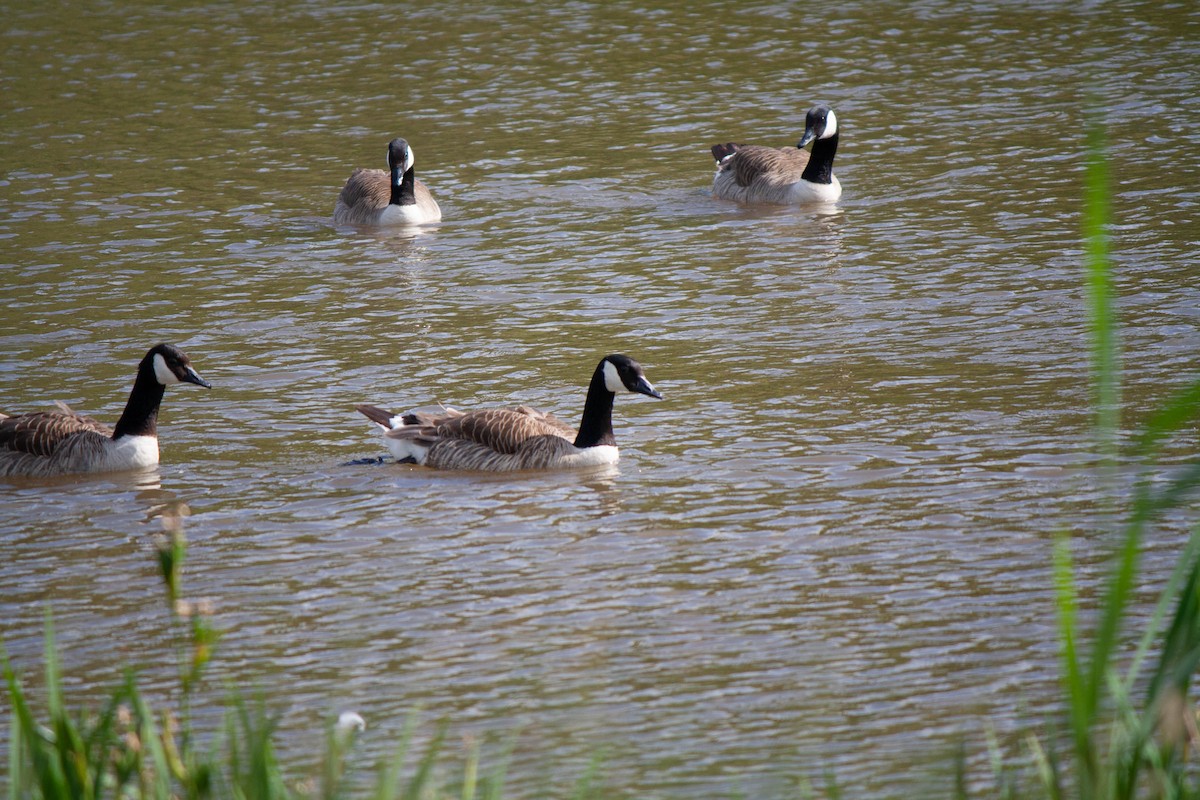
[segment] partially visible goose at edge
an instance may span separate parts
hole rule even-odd
[[[411,225],[438,222],[441,218],[441,211],[426,185],[415,178],[413,152],[404,138],[395,138],[388,145],[388,172],[378,169],[356,168],[347,180],[338,197],[333,216],[335,224],[380,226]]]
[[[601,359],[592,376],[578,432],[550,414],[525,406],[464,412],[446,408],[442,413],[394,414],[366,404],[356,409],[382,428],[385,444],[398,461],[441,469],[494,471],[499,472],[533,469],[568,469],[614,464],[619,458],[612,426],[612,409],[616,392],[638,393],[661,399],[662,395],[646,380],[641,364],[625,355],[613,354]]]
[[[208,388],[212,388],[193,368],[187,355],[171,344],[157,344],[141,360],[129,398],[114,430],[89,417],[80,415],[63,406],[56,412],[39,412],[10,416],[0,414],[0,476],[44,477],[80,473],[110,472],[148,467],[158,465],[157,417],[166,384],[189,383]]]
[[[833,203],[840,198],[842,190],[839,181],[833,174],[833,164],[838,144],[838,121],[832,109],[818,104],[807,111],[805,132],[795,148],[780,148],[730,143],[714,145],[711,149],[717,164],[712,189],[715,197],[746,203],[791,204],[813,202]],[[811,154],[803,149],[809,142],[813,142]]]

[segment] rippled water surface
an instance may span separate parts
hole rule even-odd
[[[1198,13],[1192,4],[930,3],[664,5],[652,11],[627,3],[218,6],[0,3],[0,267],[4,272],[0,397],[5,411],[39,410],[55,399],[115,422],[141,354],[160,339],[182,345],[214,388],[171,387],[162,410],[162,466],[148,474],[0,486],[0,636],[20,668],[37,673],[43,608],[53,608],[73,692],[100,696],[132,662],[152,689],[171,685],[171,660],[150,542],[165,520],[184,517],[190,593],[213,600],[224,636],[211,685],[260,686],[280,716],[281,755],[297,774],[309,774],[328,713],[352,707],[368,719],[363,765],[392,750],[410,710],[451,721],[452,756],[464,736],[517,742],[507,788],[520,798],[571,785],[597,753],[612,797],[781,797],[829,770],[862,797],[945,794],[956,744],[989,726],[1010,733],[1058,696],[1048,561],[1055,532],[1074,532],[1087,583],[1099,572],[1110,487],[1095,479],[1079,234],[1086,103],[1096,97],[1108,130],[1129,426],[1196,371],[1200,340],[1197,125],[1200,112]],[[371,461],[386,452],[356,403],[396,407],[527,403],[576,419],[593,365],[608,351],[635,355],[666,399],[619,396],[615,414],[621,464],[601,473],[475,477]],[[835,209],[743,209],[709,197],[713,142],[794,143],[815,101],[835,107],[843,130],[835,167],[846,192]],[[427,231],[374,233],[334,228],[329,218],[337,191],[354,165],[382,167],[387,139],[405,135],[446,219]],[[1184,514],[1158,528],[1146,559],[1145,596],[1168,571],[1188,524]],[[1195,453],[1195,437],[1169,448],[1170,461]]]

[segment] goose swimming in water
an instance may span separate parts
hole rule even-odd
[[[149,350],[140,363],[129,398],[114,430],[89,417],[77,414],[64,406],[57,412],[39,412],[10,416],[0,414],[0,476],[44,477],[77,473],[109,472],[150,467],[158,464],[157,417],[166,384],[189,383],[208,388],[212,387],[193,368],[187,355],[171,344],[159,344]]]
[[[439,469],[501,471],[533,469],[566,469],[606,465],[618,461],[618,452],[612,426],[612,409],[616,392],[638,393],[659,399],[663,396],[646,380],[642,367],[632,358],[616,354],[603,357],[592,376],[578,432],[551,415],[526,406],[465,412],[449,409],[439,413],[395,414],[367,404],[356,409],[382,428],[385,444],[398,461],[419,464]]]
[[[715,197],[746,203],[792,204],[814,202],[832,203],[839,199],[842,191],[840,183],[833,173],[833,164],[839,137],[838,122],[833,110],[826,106],[816,105],[807,112],[805,132],[795,148],[780,148],[730,143],[714,145],[711,149],[717,165],[712,190]],[[803,149],[809,142],[813,142],[811,154]]]
[[[436,222],[441,219],[441,210],[426,185],[415,178],[413,152],[404,138],[395,138],[388,145],[388,172],[378,169],[356,168],[343,186],[336,203],[333,218],[335,224],[371,226],[413,225]]]

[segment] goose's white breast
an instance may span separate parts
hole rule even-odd
[[[576,453],[565,456],[562,465],[569,468],[578,468],[605,465],[617,463],[619,456],[617,447],[610,445],[601,445],[592,447],[583,448]]]
[[[159,463],[159,452],[157,436],[124,436],[114,441],[112,446],[107,452],[105,468],[114,470],[121,469],[130,469],[154,466]]]

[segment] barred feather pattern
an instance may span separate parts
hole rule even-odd
[[[0,421],[0,448],[6,451],[15,451],[40,456],[51,456],[59,445],[65,440],[76,434],[87,432],[97,433],[106,438],[111,438],[113,431],[93,418],[77,414],[64,407],[63,411],[30,413],[13,416],[4,416]]]
[[[482,443],[466,439],[439,438],[429,447],[424,464],[433,468],[502,472],[524,470],[546,469],[572,466],[579,458],[581,452],[571,441],[556,434],[544,434],[525,439],[513,452],[498,451]]]

